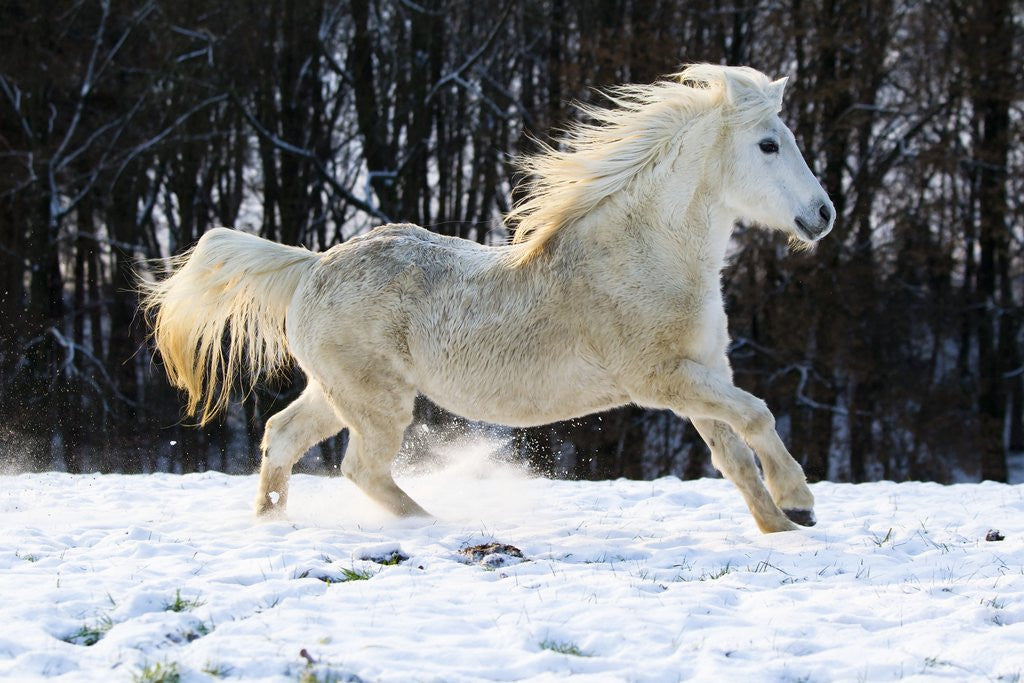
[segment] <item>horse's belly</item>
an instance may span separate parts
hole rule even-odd
[[[580,375],[575,372],[555,372],[535,375],[522,369],[519,373],[498,373],[498,377],[484,371],[461,381],[455,377],[435,376],[419,387],[421,392],[441,407],[467,419],[519,427],[542,425],[593,413],[626,403],[630,399],[622,392],[615,391],[610,381],[597,373]]]
[[[556,405],[528,401],[507,401],[500,405],[483,403],[475,400],[470,396],[455,396],[448,394],[441,396],[426,392],[427,397],[447,411],[470,420],[515,427],[526,427],[537,426],[574,418],[602,411],[626,403],[629,399],[615,400],[605,396],[602,400],[582,400],[578,397],[570,397]]]

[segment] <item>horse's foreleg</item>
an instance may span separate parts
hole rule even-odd
[[[798,528],[776,505],[760,477],[752,452],[725,423],[707,418],[696,418],[691,421],[711,450],[711,458],[713,466],[738,488],[761,531],[767,533],[790,530]]]
[[[762,454],[761,460],[766,485],[773,499],[789,518],[804,526],[812,526],[817,522],[813,512],[814,498],[807,484],[805,474],[801,466],[788,451],[773,428],[769,437],[770,444],[757,452]]]
[[[261,447],[263,453],[256,507],[257,514],[283,513],[286,507],[289,480],[293,465],[309,448],[339,431],[345,426],[325,397],[319,385],[312,378],[301,396],[284,409],[270,418],[266,425]]]
[[[658,404],[669,406],[681,414],[694,418],[708,418],[725,423],[759,455],[764,468],[767,487],[776,508],[781,508],[790,519],[806,525],[814,523],[813,509],[814,499],[806,483],[802,468],[791,456],[775,430],[775,419],[763,401],[734,385],[727,371],[715,370],[696,362],[687,360],[681,362],[674,373],[662,378],[645,391],[654,391],[656,395],[652,397]],[[768,523],[775,531],[793,527]],[[732,461],[743,460],[733,454]]]

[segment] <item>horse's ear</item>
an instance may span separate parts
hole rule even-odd
[[[723,69],[722,73],[723,77],[725,93],[725,100],[734,107],[740,104],[744,98],[744,94],[748,94],[751,89],[750,83],[740,78],[730,69]]]
[[[768,86],[767,91],[772,100],[775,101],[779,109],[781,109],[783,97],[786,85],[789,77],[785,76],[775,81],[771,82]]]
[[[754,81],[751,77],[737,69],[725,68],[722,72],[724,78],[725,98],[729,105],[737,109],[744,109],[758,102],[763,102],[764,92],[762,86]]]

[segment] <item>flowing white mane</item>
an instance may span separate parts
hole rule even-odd
[[[543,143],[540,153],[520,159],[517,166],[528,177],[521,183],[527,194],[505,217],[506,224],[516,231],[512,242],[525,247],[510,254],[516,266],[525,264],[541,253],[554,234],[588,214],[603,200],[622,189],[638,174],[658,161],[689,122],[704,113],[715,112],[721,115],[725,124],[736,127],[749,127],[778,112],[781,106],[782,81],[774,83],[764,74],[752,68],[699,64],[690,66],[664,80],[649,84],[634,84],[615,87],[605,93],[614,106],[609,108],[581,105],[580,109],[592,122],[574,124],[561,141],[562,150]]]

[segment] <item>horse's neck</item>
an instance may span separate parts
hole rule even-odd
[[[581,267],[591,271],[588,276],[600,279],[611,273],[622,274],[634,280],[647,280],[661,290],[674,281],[687,288],[718,288],[733,225],[733,219],[710,190],[714,183],[697,182],[691,191],[666,192],[663,184],[661,192],[615,197],[552,243],[558,268]]]
[[[694,135],[690,135],[686,146],[656,181],[662,189],[651,210],[650,240],[655,245],[654,252],[670,259],[673,266],[695,276],[699,273],[712,278],[717,286],[733,227],[734,217],[725,207],[721,197],[721,170],[715,159],[721,154],[714,150],[715,143],[720,137],[718,129],[707,129],[708,124],[696,128]],[[702,163],[695,159],[706,159]]]
[[[690,272],[707,274],[717,281],[723,266],[733,227],[733,219],[712,193],[704,187],[695,193],[688,206],[677,213],[670,209],[663,212],[652,233],[652,240],[656,245],[654,253],[661,254],[670,259],[675,266]]]

